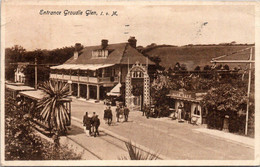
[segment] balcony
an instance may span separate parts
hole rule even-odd
[[[118,77],[105,77],[103,78],[99,78],[99,82],[102,83],[109,83],[118,82]]]
[[[70,78],[71,80],[70,75],[63,75],[63,79],[66,80],[70,80]]]
[[[110,84],[117,83],[119,81],[118,77],[108,77],[100,78],[96,77],[82,76],[69,75],[57,74],[50,74],[50,79],[54,79],[65,80],[69,81],[70,80],[75,82],[92,83],[97,83]]]
[[[96,77],[89,77],[89,82],[92,83],[98,83],[98,78]]]
[[[56,75],[57,79],[63,79],[63,78],[62,74],[58,74]]]
[[[57,74],[50,74],[50,78],[52,79],[56,79],[57,78]]]
[[[79,79],[81,82],[89,82],[89,77],[85,76],[80,76]]]
[[[79,77],[77,76],[71,76],[71,80],[74,81],[79,81]]]

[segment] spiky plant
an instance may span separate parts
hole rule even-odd
[[[119,158],[122,160],[126,160],[130,158],[130,160],[156,160],[160,157],[155,153],[145,152],[139,149],[135,146],[131,143],[133,142],[125,142],[125,144],[127,148],[129,156],[129,158],[125,157]]]
[[[38,87],[42,90],[48,95],[38,102],[37,107],[37,108],[41,110],[40,115],[44,121],[45,121],[49,124],[50,128],[51,131],[60,132],[65,131],[67,130],[66,125],[68,123],[69,119],[69,112],[67,108],[65,107],[65,103],[62,99],[67,97],[70,94],[68,85],[67,83],[65,84],[61,82],[52,82],[48,81],[43,83],[43,84]]]

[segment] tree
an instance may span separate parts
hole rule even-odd
[[[68,85],[67,83],[65,84],[61,82],[57,82],[53,83],[49,81],[44,83],[38,88],[43,90],[48,96],[44,98],[37,104],[37,108],[42,110],[40,114],[44,121],[48,122],[48,123],[50,127],[51,131],[57,132],[59,135],[61,131],[62,132],[67,130],[66,126],[70,118],[69,117],[69,112],[67,108],[65,106],[65,102],[61,100],[65,98],[70,94]]]
[[[6,95],[5,102],[5,156],[6,160],[30,160],[28,159],[34,160],[41,159],[43,152],[42,147],[43,149],[43,144],[41,143],[41,139],[33,133],[32,126],[29,115],[26,111],[22,109],[21,104],[12,98]]]
[[[33,127],[36,125],[31,122],[32,117],[32,113],[28,113],[28,108],[24,107],[20,100],[14,99],[6,94],[5,101],[5,160],[81,160],[81,154],[76,154],[66,146],[61,146],[61,148],[54,152],[54,144],[42,138],[37,134],[36,135],[35,131]]]
[[[159,117],[162,116],[169,116],[170,113],[169,108],[169,97],[167,96],[169,92],[170,89],[168,88],[175,86],[170,84],[172,83],[170,81],[169,83],[169,78],[166,76],[162,74],[157,74],[157,76],[155,80],[153,82],[151,88],[151,94],[153,105],[155,106],[155,110],[157,111]]]
[[[194,70],[196,71],[200,71],[200,66],[196,66]]]
[[[19,62],[24,61],[24,56],[26,52],[26,51],[22,46],[16,45],[11,48],[6,48],[5,51],[5,78],[8,80],[14,81],[14,71],[17,67],[17,65],[10,63],[15,63]]]
[[[223,127],[223,123],[225,115],[229,115],[229,124],[230,122],[229,130],[232,132],[237,132],[239,129],[239,118],[238,111],[242,110],[245,111],[247,97],[246,99],[246,91],[229,83],[225,83],[216,88],[212,88],[203,99],[201,102],[202,106],[206,108],[208,112],[208,124],[209,128],[213,128],[220,129],[220,131]]]

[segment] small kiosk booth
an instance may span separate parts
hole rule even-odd
[[[13,99],[17,99],[16,98],[19,92],[24,91],[30,91],[35,89],[31,87],[18,84],[5,84],[6,94],[7,95],[11,96]]]
[[[169,96],[172,100],[170,101],[174,104],[171,105],[174,106],[175,116],[182,120],[185,120],[191,123],[196,124],[204,124],[207,122],[205,121],[206,115],[206,111],[204,111],[200,104],[200,102],[205,94],[207,93],[203,92],[198,92],[180,91],[176,91],[172,90],[167,96]]]

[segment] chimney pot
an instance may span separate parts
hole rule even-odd
[[[106,39],[102,39],[101,42],[102,49],[105,49],[108,45],[108,40]]]
[[[128,42],[130,45],[131,46],[134,48],[136,48],[137,40],[136,41],[135,37],[130,37],[128,40]]]
[[[81,43],[76,43],[75,46],[75,51],[78,52],[80,51],[82,46],[81,47]]]
[[[82,47],[81,43],[76,43],[75,46],[74,50],[75,48],[74,55],[74,59],[77,59],[79,55],[79,51],[83,48]]]

